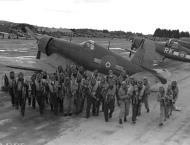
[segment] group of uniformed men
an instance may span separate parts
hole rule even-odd
[[[136,117],[141,115],[141,105],[143,102],[148,113],[150,111],[148,101],[148,97],[150,93],[150,86],[146,77],[142,81],[138,81],[133,78],[128,76],[124,71],[117,78],[110,69],[107,76],[101,74],[96,70],[92,73],[85,71],[83,67],[79,67],[73,64],[74,65],[67,65],[65,70],[59,65],[55,73],[49,74],[45,72],[37,73],[33,74],[30,80],[24,80],[24,74],[19,72],[17,80],[13,71],[10,72],[9,83],[9,91],[11,98],[12,105],[18,109],[20,108],[21,113],[24,117],[26,101],[28,100],[28,105],[33,107],[35,110],[37,101],[39,108],[40,114],[43,114],[45,109],[49,105],[52,111],[57,115],[59,112],[64,114],[64,116],[70,116],[73,114],[79,114],[85,111],[86,118],[90,118],[91,112],[93,116],[98,116],[101,109],[104,113],[104,117],[106,122],[111,118],[114,111],[116,100],[120,110],[119,119],[119,125],[127,121],[127,117],[129,113],[130,106],[132,106],[132,122],[136,124]],[[162,97],[159,98],[162,100]]]
[[[163,86],[159,87],[158,95],[157,99],[160,103],[160,119],[159,126],[162,126],[164,121],[165,121],[172,115],[172,111],[174,110],[176,111],[178,110],[175,105],[176,102],[178,97],[179,91],[178,84],[177,86],[177,81],[172,81],[168,86],[166,90]]]

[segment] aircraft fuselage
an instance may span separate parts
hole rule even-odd
[[[190,62],[190,50],[178,44],[175,44],[171,46],[168,46],[164,43],[157,42],[155,45],[156,45],[156,52],[157,52],[166,58],[167,58],[180,61],[186,62]]]
[[[97,69],[100,72],[106,74],[110,69],[114,71],[115,74],[119,74],[120,72],[125,71],[130,75],[139,72],[143,71],[143,69],[139,66],[132,63],[128,60],[114,53],[99,45],[98,45],[92,41],[87,41],[83,43],[79,44],[77,44],[64,40],[51,37],[44,37],[40,39],[38,46],[41,51],[49,56],[50,55],[54,53],[56,53],[66,58],[71,60],[75,63],[84,67],[89,70],[93,70]]]

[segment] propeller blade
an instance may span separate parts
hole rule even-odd
[[[37,42],[37,45],[38,43],[40,39],[40,38],[36,36],[38,35],[36,35],[32,32],[30,28],[26,27],[24,28],[27,30],[28,34],[30,34],[34,40],[35,38]],[[41,57],[41,52],[39,48],[38,47],[37,56],[36,54],[36,59],[40,59]]]
[[[39,49],[36,56],[36,59],[40,59],[41,57],[41,51]]]
[[[40,38],[36,37],[38,36],[33,33],[35,32],[31,32],[33,31],[29,28],[27,27],[24,28],[27,30],[28,34],[32,36],[32,38],[37,40],[38,42]]]

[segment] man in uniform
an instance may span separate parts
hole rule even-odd
[[[35,80],[36,92],[36,96],[39,107],[39,111],[42,116],[43,113],[44,106],[43,101],[43,92],[44,88],[43,90],[42,77],[40,73],[38,75],[37,73],[36,82]]]
[[[77,68],[77,67],[74,63],[71,67],[71,75],[74,76],[75,79],[77,76],[77,71],[78,73]]]
[[[119,90],[123,81],[124,81],[123,75],[122,72],[119,76],[118,78],[117,76],[116,83],[116,95],[117,101],[119,104],[118,100],[119,102]]]
[[[48,85],[49,86],[50,96],[50,101],[51,111],[53,111],[56,116],[58,113],[58,84],[59,86],[58,78],[56,74],[55,74],[51,76],[51,79]]]
[[[104,101],[105,93],[107,92],[105,92],[108,86],[107,85],[106,80],[102,75],[100,82],[96,91],[97,103],[97,117],[99,114],[100,105],[102,105],[102,112],[104,109],[103,110],[104,107]]]
[[[80,71],[78,71],[76,79],[76,81],[78,85],[76,97],[75,100],[76,98],[76,114],[78,114],[82,112],[82,104],[83,100],[82,95],[82,77],[83,77]]]
[[[21,105],[22,103],[21,108],[21,113],[23,117],[25,114],[26,98],[27,100],[28,94],[28,85],[25,81],[24,84],[22,85],[24,85],[22,89],[22,101]]]
[[[59,65],[57,69],[57,73],[59,74],[63,73],[63,69],[61,65]]]
[[[13,71],[10,72],[9,86],[9,93],[11,97],[11,100],[12,106],[15,106],[15,102],[16,88],[16,84],[15,75]]]
[[[8,89],[9,85],[9,80],[6,74],[5,73],[2,77],[2,90],[4,91],[8,91],[9,87]]]
[[[128,99],[127,96],[127,88],[126,83],[124,80],[121,84],[121,87],[119,88],[118,95],[120,112],[119,117],[119,124],[122,124],[122,120],[124,117],[124,122],[128,121],[127,120],[126,116],[127,116],[129,112],[128,111],[130,110],[126,110],[126,106],[128,102],[127,99]]]
[[[159,126],[162,126],[164,121],[166,118],[165,114],[166,114],[165,110],[166,112],[166,99],[165,90],[163,86],[162,86],[160,87],[159,88],[159,92],[157,97],[159,97],[157,99],[160,104],[160,117]]]
[[[18,109],[20,106],[21,115],[24,116],[25,108],[26,97],[25,94],[26,96],[25,92],[26,92],[24,88],[24,76],[22,72],[21,71],[18,75],[18,79],[16,83],[16,92],[17,96],[16,103],[16,108]]]
[[[86,113],[86,117],[89,118],[90,116],[91,106],[92,108],[92,112],[94,117],[96,113],[96,98],[97,100],[96,95],[96,91],[98,87],[98,86],[97,82],[95,78],[91,78],[91,81],[89,82],[91,82],[89,87],[90,89],[90,93],[88,97],[87,95],[87,104]]]
[[[28,101],[28,106],[32,105],[31,104],[31,98],[29,90],[29,80],[25,79],[25,85],[26,97]]]
[[[98,75],[98,70],[94,70],[92,74],[92,78],[90,79],[96,79],[97,81]]]
[[[114,75],[112,70],[109,70],[107,78],[108,83],[111,84],[109,83],[114,83],[115,85],[116,81],[115,83],[116,79],[116,76]]]
[[[80,65],[78,72],[83,76],[84,76],[84,72],[85,72],[84,68],[81,66]]]
[[[42,115],[44,113],[45,105],[45,101],[48,105],[48,97],[47,99],[49,89],[47,81],[47,79],[43,77],[42,82],[42,92],[41,105],[42,110],[41,111]]]
[[[90,80],[88,76],[86,75],[84,75],[84,76],[81,83],[82,87],[82,100],[81,107],[81,111],[85,110],[86,112],[87,108],[86,109],[87,106],[87,98],[89,97],[90,93],[90,87],[89,89],[90,84]]]
[[[44,89],[44,94],[45,92],[44,97],[44,106],[46,102],[46,104],[49,104],[49,100],[48,96],[49,98],[48,94],[49,96],[49,91],[48,80],[48,76],[47,72],[42,72],[42,80],[44,87],[43,85]]]
[[[71,70],[72,72],[71,67],[68,63],[66,66],[65,73],[67,77],[71,77],[71,72],[72,74]]]
[[[53,91],[54,93],[53,102],[54,114],[57,115],[58,114],[58,110],[59,98],[58,94],[59,90],[58,89],[60,88],[57,74],[55,77],[55,80],[53,84]]]
[[[58,93],[59,107],[59,112],[62,113],[63,113],[63,102],[65,93],[64,88],[64,77],[65,77],[63,73],[61,73],[60,76],[60,78],[58,86]]]
[[[98,76],[91,81],[94,81],[94,85],[92,85],[92,89],[91,92],[93,100],[93,114],[94,116],[98,116],[99,108],[99,99],[97,95],[97,90],[100,82],[98,80]]]
[[[104,113],[105,121],[108,122],[108,119],[111,118],[112,118],[112,113],[114,112],[115,102],[116,87],[113,80],[110,80],[108,84],[108,86],[104,100]]]
[[[136,122],[137,113],[138,105],[138,90],[137,81],[133,79],[132,78],[130,86],[128,90],[128,95],[131,96],[132,108],[132,123],[135,124]]]
[[[35,109],[36,105],[36,87],[35,82],[36,78],[36,74],[33,74],[31,78],[31,85],[30,83],[31,89],[31,94],[32,104],[32,108]]]
[[[55,94],[54,93],[53,84],[54,86],[55,80],[54,75],[52,74],[50,74],[50,77],[48,81],[49,95],[49,102],[51,110],[52,112],[54,108],[53,107],[53,98]]]
[[[71,86],[71,82],[69,77],[66,77],[65,80],[64,85],[65,86],[64,89],[65,87],[64,91],[65,89],[64,93],[65,91],[64,95],[65,93],[64,99],[64,103],[63,101],[64,105],[64,116],[71,116],[72,114],[72,99]]]
[[[137,100],[138,98],[137,109],[137,116],[140,116],[141,114],[141,104],[145,89],[145,86],[144,86],[142,81],[138,81],[137,85],[138,87],[138,96]]]
[[[145,88],[144,93],[142,100],[144,104],[148,114],[150,111],[149,107],[148,98],[150,94],[150,86],[147,78],[145,78],[144,77],[143,82]]]
[[[166,118],[168,118],[172,115],[173,105],[173,93],[171,84],[169,84],[167,88],[166,95]]]
[[[78,104],[77,100],[78,102],[78,85],[77,80],[72,74],[71,79],[71,96],[72,94],[71,99],[71,104],[72,112],[76,114],[78,114],[78,110],[79,112],[78,108],[79,110]]]
[[[178,98],[179,90],[177,83],[177,81],[172,81],[171,83],[171,87],[173,94],[173,110],[175,110],[176,112],[177,109],[175,105],[176,102]]]

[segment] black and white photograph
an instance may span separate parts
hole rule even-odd
[[[190,45],[190,22],[189,18],[190,10],[190,0],[0,0],[0,145],[190,145]]]

